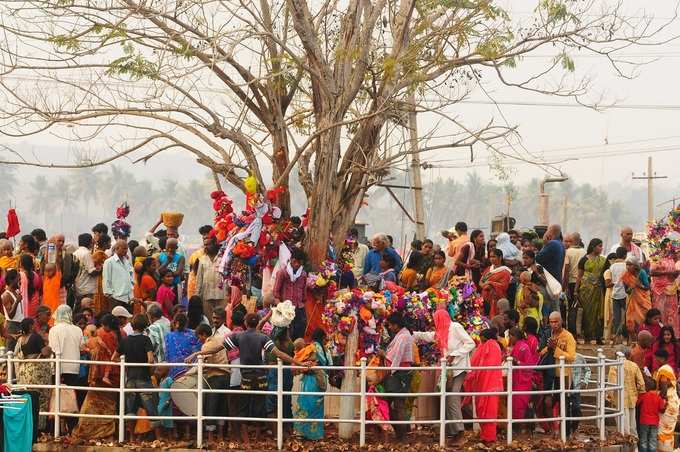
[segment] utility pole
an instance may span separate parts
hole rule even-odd
[[[416,230],[416,239],[421,240],[425,239],[424,206],[421,173],[421,167],[419,155],[418,133],[416,111],[415,95],[412,91],[409,95],[409,102],[411,105],[408,116],[410,139],[410,146],[412,154],[410,176],[414,200]]]
[[[647,172],[642,174],[644,176],[635,176],[633,172],[632,179],[637,180],[647,180],[648,190],[648,223],[654,223],[654,212],[653,189],[653,179],[666,179],[668,176],[657,176],[653,171],[652,158],[650,155],[648,158],[648,165]]]
[[[562,225],[562,230],[566,232],[568,231],[568,199],[567,195],[565,195],[563,201],[563,212]]]

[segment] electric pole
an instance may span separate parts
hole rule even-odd
[[[633,172],[632,179],[637,180],[647,180],[648,192],[648,223],[654,223],[654,212],[653,189],[653,180],[658,179],[666,179],[668,176],[657,176],[653,171],[652,159],[651,155],[648,159],[648,165],[647,172],[642,174],[644,176],[635,176]]]
[[[424,206],[421,173],[421,167],[419,155],[418,133],[417,124],[415,96],[413,92],[409,94],[409,102],[411,106],[408,117],[410,137],[410,146],[412,154],[410,176],[414,200],[416,231],[416,239],[421,240],[425,239]]]

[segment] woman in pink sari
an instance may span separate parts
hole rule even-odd
[[[496,340],[498,334],[496,328],[490,328],[482,331],[480,335],[481,343],[474,352],[471,359],[471,367],[496,366],[502,366],[502,351]],[[466,392],[498,392],[503,391],[503,380],[501,368],[492,370],[483,369],[473,370],[466,376],[465,387]],[[497,394],[487,396],[475,396],[476,413],[477,419],[494,419],[498,418],[499,398]],[[480,439],[486,443],[494,443],[496,439],[496,430],[497,426],[495,422],[482,422],[480,426]]]
[[[519,328],[515,327],[509,330],[509,342],[511,349],[510,355],[513,359],[513,366],[535,366],[534,357],[523,333]],[[513,391],[532,391],[533,370],[529,368],[518,368],[513,370],[512,375],[512,387]],[[530,401],[531,394],[517,394],[512,396],[512,419],[526,419],[526,411]]]
[[[37,310],[40,305],[41,281],[40,277],[34,269],[34,258],[29,254],[22,254],[20,260],[20,287],[24,312],[27,317],[36,318]]]
[[[497,315],[496,308],[497,301],[502,298],[507,298],[507,292],[511,279],[512,272],[507,266],[503,265],[503,252],[499,249],[495,249],[490,257],[491,265],[482,276],[480,283],[482,297],[484,301],[485,313],[490,319]]]
[[[662,323],[667,326],[672,326],[677,335],[680,330],[680,320],[678,314],[678,299],[677,292],[674,285],[674,280],[678,276],[678,272],[675,267],[675,262],[670,249],[670,240],[664,239],[661,244],[662,257],[656,262],[652,262],[650,269],[651,283],[650,287],[653,307],[658,309],[662,314]]]

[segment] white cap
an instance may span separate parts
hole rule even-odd
[[[128,311],[128,310],[121,306],[115,306],[111,312],[112,315],[116,317],[122,317],[129,318],[134,317]]]

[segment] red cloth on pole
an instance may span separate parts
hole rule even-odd
[[[14,237],[20,233],[20,226],[18,217],[14,208],[9,208],[7,215],[7,227],[6,234],[8,238]]]

